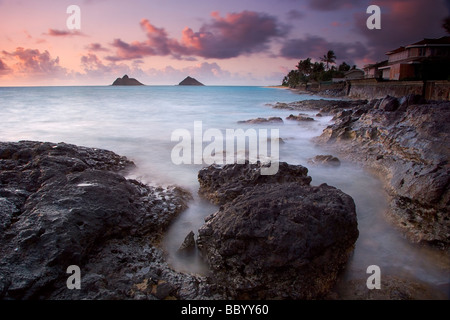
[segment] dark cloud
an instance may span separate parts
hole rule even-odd
[[[94,52],[106,52],[110,51],[109,49],[105,48],[99,43],[91,43],[85,48],[89,51]]]
[[[10,68],[16,73],[25,73],[33,75],[51,75],[56,76],[65,75],[67,72],[67,70],[59,65],[59,57],[52,58],[50,54],[47,50],[41,52],[37,49],[26,49],[19,47],[13,52],[2,51],[2,53],[6,59],[10,59],[16,62],[14,64],[10,64]]]
[[[135,59],[140,59],[145,56],[149,56],[156,55],[152,45],[144,42],[135,42],[131,44],[125,42],[120,39],[114,39],[111,45],[116,48],[116,55],[112,56],[107,56],[105,59],[112,61],[130,60]]]
[[[219,58],[219,59],[236,57],[243,54],[249,54],[267,49],[269,41],[273,38],[279,37],[285,34],[287,27],[280,24],[275,17],[270,16],[266,14],[248,11],[238,13],[234,13],[228,14],[223,18],[216,12],[212,14],[213,20],[209,23],[202,26],[199,32],[195,33],[190,29],[183,30],[183,44],[187,47],[188,51],[192,51],[196,55],[208,58]]]
[[[44,35],[46,35],[58,37],[64,37],[81,36],[85,36],[84,34],[76,30],[72,31],[62,30],[53,29],[49,29],[47,33],[44,33]]]
[[[327,11],[355,7],[362,8],[354,14],[354,26],[351,31],[363,37],[361,42],[352,42],[347,44],[335,41],[330,41],[318,36],[307,36],[301,39],[286,40],[281,50],[281,55],[288,58],[303,59],[307,57],[318,58],[329,49],[334,50],[338,58],[351,63],[356,60],[370,62],[381,61],[387,59],[386,52],[421,40],[425,38],[436,38],[445,35],[442,25],[442,21],[448,14],[449,0],[434,0],[432,6],[428,0],[377,0],[375,4],[381,8],[381,30],[369,30],[365,24],[370,15],[365,12],[369,3],[364,1],[356,1],[340,0],[336,1],[326,0],[312,0],[308,3],[312,9]],[[332,27],[338,24],[331,22]]]
[[[319,36],[313,36],[309,35],[302,39],[294,39],[286,41],[281,49],[280,54],[282,57],[296,59],[305,59],[309,57],[314,60],[318,60],[329,50],[333,50],[337,57],[338,61],[345,61],[348,63],[353,64],[355,60],[361,59],[368,54],[367,48],[360,42],[345,43],[339,42],[331,42]]]
[[[250,54],[266,50],[270,41],[274,38],[283,36],[288,28],[274,17],[266,14],[249,11],[244,11],[240,13],[231,13],[222,18],[218,12],[213,12],[211,20],[201,26],[198,32],[194,32],[191,28],[186,27],[182,32],[181,41],[169,37],[165,29],[154,26],[146,19],[142,20],[140,24],[147,37],[147,41],[136,41],[129,43],[125,42],[120,39],[115,39],[111,45],[116,48],[116,55],[106,57],[111,61],[116,61],[142,58],[146,56],[165,56],[170,55],[179,59],[196,57],[224,59],[236,57],[241,55]]]
[[[296,20],[301,19],[305,17],[305,15],[304,13],[294,9],[292,10],[290,10],[287,14],[287,18],[291,20]]]
[[[352,8],[352,7],[360,5],[361,3],[365,3],[367,1],[361,0],[309,0],[308,3],[309,7],[316,10],[325,11],[331,11],[344,8]]]
[[[446,5],[447,1],[439,0],[433,1],[432,6],[428,0],[378,0],[376,4],[380,6],[381,12],[381,30],[369,30],[366,26],[366,22],[369,15],[365,13],[361,13],[355,14],[355,31],[364,36],[367,40],[367,45],[370,51],[368,58],[374,61],[380,61],[386,59],[386,52],[421,40],[424,38],[434,38],[443,36],[445,33],[442,27],[442,20],[449,14]]]

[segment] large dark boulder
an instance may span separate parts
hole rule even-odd
[[[390,112],[395,111],[399,108],[399,100],[396,98],[391,96],[387,96],[383,99],[382,99],[379,105],[379,109],[381,110]]]
[[[129,237],[146,237],[147,241],[158,240],[170,222],[185,207],[190,195],[176,187],[166,189],[147,186],[135,180],[127,180],[120,172],[133,166],[132,162],[109,151],[74,146],[62,143],[57,144],[26,141],[17,143],[0,143],[0,229],[0,298],[10,298],[21,299],[47,297],[58,289],[65,288],[66,268],[71,265],[84,266],[89,259],[109,241]]]
[[[306,167],[282,164],[279,172],[273,176],[259,176],[259,165],[232,165],[219,168],[211,166],[199,173],[201,193],[218,203],[224,204],[219,211],[206,219],[206,223],[200,228],[197,244],[200,251],[212,269],[214,280],[227,296],[234,299],[312,299],[324,297],[335,283],[338,273],[345,265],[358,236],[356,213],[353,199],[336,188],[325,185],[317,186],[310,186]],[[217,177],[216,183],[211,182],[211,177]],[[207,183],[202,183],[203,179],[207,179]]]
[[[336,157],[331,155],[318,155],[310,159],[308,159],[308,164],[310,164],[316,166],[335,167],[339,167],[341,164],[340,160]]]
[[[254,164],[248,162],[245,164],[231,164],[223,166],[211,166],[201,169],[198,174],[198,178],[200,185],[199,194],[213,203],[220,205],[224,204],[232,200],[236,197],[250,190],[257,185],[262,184],[271,183],[297,182],[308,186],[313,178],[307,175],[308,169],[302,166],[290,165],[284,162],[279,163],[279,169],[276,175],[261,175],[261,169],[264,165],[260,163]]]

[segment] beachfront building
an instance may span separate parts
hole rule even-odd
[[[405,46],[400,47],[394,50],[387,52],[388,60],[375,64],[364,66],[365,78],[374,78],[388,80],[402,80],[423,79],[427,78],[432,79],[447,79],[450,75],[450,37],[447,36],[435,39],[427,39]]]
[[[384,61],[373,64],[371,64],[364,66],[363,71],[364,69],[364,78],[368,79],[372,78],[381,79],[383,78],[383,72],[380,68],[388,65],[388,60],[386,60]]]

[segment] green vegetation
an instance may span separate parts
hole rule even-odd
[[[334,78],[339,78],[344,77],[344,73],[352,68],[345,61],[337,67],[334,65],[337,58],[333,50],[329,50],[324,56],[320,58],[320,62],[312,62],[310,57],[304,60],[300,60],[295,69],[290,71],[284,78],[282,84],[283,86],[287,86],[293,88],[301,84],[306,85],[312,82],[323,82],[330,81]],[[357,66],[353,66],[354,69]]]

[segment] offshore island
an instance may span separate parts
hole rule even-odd
[[[145,84],[143,84],[134,78],[129,78],[128,75],[124,75],[122,78],[118,78],[113,82],[112,86],[142,86]]]
[[[204,86],[204,84],[203,84],[194,78],[193,78],[189,76],[184,79],[184,80],[179,83],[179,86]]]

